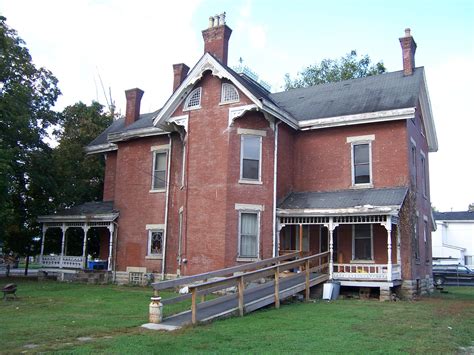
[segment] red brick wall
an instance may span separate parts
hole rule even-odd
[[[115,187],[116,169],[117,153],[115,150],[106,154],[105,162],[104,183],[103,197],[103,201],[114,201]]]
[[[280,123],[278,127],[278,155],[277,170],[278,174],[277,179],[277,201],[280,201],[293,191],[294,181],[293,171],[294,169],[294,149],[296,132],[284,123]]]
[[[346,142],[347,137],[375,134],[375,139],[372,143],[372,161],[373,183],[375,188],[402,186],[408,186],[408,166],[406,150],[406,131],[405,120],[389,122],[333,128],[309,131],[298,132],[295,142],[294,177],[294,190],[299,191],[331,191],[351,188],[352,184],[351,177],[351,144]]]
[[[167,136],[159,136],[128,141],[118,144],[116,185],[115,194],[115,207],[120,211],[117,250],[117,271],[125,271],[127,266],[134,266],[147,267],[148,271],[161,272],[161,260],[146,260],[148,235],[145,224],[164,224],[165,192],[151,193],[152,167],[153,154],[150,149],[155,145],[164,145],[169,143]]]

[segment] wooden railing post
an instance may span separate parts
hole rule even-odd
[[[239,279],[238,286],[238,299],[239,315],[242,316],[244,315],[244,279],[242,275]]]
[[[205,302],[206,295],[204,294],[202,294],[201,297],[201,303],[204,302]],[[207,282],[207,279],[204,279],[203,281],[204,283]]]
[[[196,300],[197,290],[198,289],[194,288],[192,290],[192,304],[191,308],[192,312],[192,324],[196,324],[197,320],[197,305]]]
[[[280,308],[280,304],[279,289],[279,266],[277,266],[275,270],[275,281],[274,298],[275,308]]]
[[[310,299],[310,261],[308,260],[306,260],[305,265],[306,280],[305,287],[305,295],[306,301],[309,301]]]

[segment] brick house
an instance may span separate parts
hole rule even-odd
[[[43,256],[43,264],[74,268],[85,268],[87,233],[90,228],[104,228],[100,243],[100,257],[119,283],[149,272],[164,277],[194,274],[275,256],[289,250],[301,250],[305,252],[330,252],[330,277],[341,282],[342,286],[375,287],[386,293],[398,289],[410,294],[427,291],[432,285],[431,256],[431,231],[433,227],[429,187],[428,153],[437,151],[437,141],[423,67],[415,67],[416,44],[408,29],[400,40],[403,57],[403,70],[380,75],[276,93],[272,93],[246,75],[237,73],[227,66],[229,40],[232,32],[222,16],[210,19],[209,27],[203,31],[204,54],[191,70],[184,64],[173,65],[174,82],[171,95],[160,110],[144,114],[140,113],[140,100],[144,92],[137,88],[126,91],[126,117],[117,120],[85,148],[88,154],[104,154],[106,162],[103,202],[90,203],[39,219],[43,224],[43,245],[48,228],[58,227],[63,231],[60,256]],[[66,255],[68,228],[81,228],[85,231],[83,255],[73,258]]]

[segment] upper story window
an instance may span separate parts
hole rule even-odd
[[[371,187],[373,182],[372,173],[372,141],[375,140],[375,135],[365,135],[367,136],[347,137],[347,143],[351,143],[352,185],[360,187]]]
[[[222,85],[221,96],[221,103],[227,103],[238,102],[240,99],[239,94],[236,88],[232,85],[227,83],[223,83]]]
[[[365,143],[363,144],[353,144],[353,185],[362,184],[371,184],[371,174],[370,143]]]
[[[373,260],[373,230],[371,224],[357,224],[353,226],[353,260]]]
[[[261,182],[261,148],[262,138],[261,136],[247,135],[241,135],[241,160],[240,179],[249,182]]]
[[[411,150],[411,160],[412,166],[411,170],[412,174],[412,185],[416,190],[417,184],[417,159],[416,146],[414,145],[412,145]]]
[[[421,172],[421,176],[422,192],[424,197],[428,196],[427,195],[428,188],[427,183],[427,179],[426,162],[426,158],[423,152],[419,152],[421,153],[421,166],[420,168]]]
[[[153,160],[152,183],[152,190],[164,190],[166,187],[166,181],[167,159],[167,152],[159,151],[153,151]]]
[[[183,110],[188,110],[197,109],[201,107],[201,102],[202,88],[198,87],[191,92],[186,99]]]

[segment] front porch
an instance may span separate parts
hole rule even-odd
[[[406,188],[390,189],[350,190],[325,193],[294,193],[283,202],[277,212],[278,219],[277,230],[279,253],[295,250],[305,253],[319,253],[329,251],[329,278],[346,286],[390,288],[401,284],[402,276],[402,266],[400,252],[400,243],[399,212],[406,193]]]

